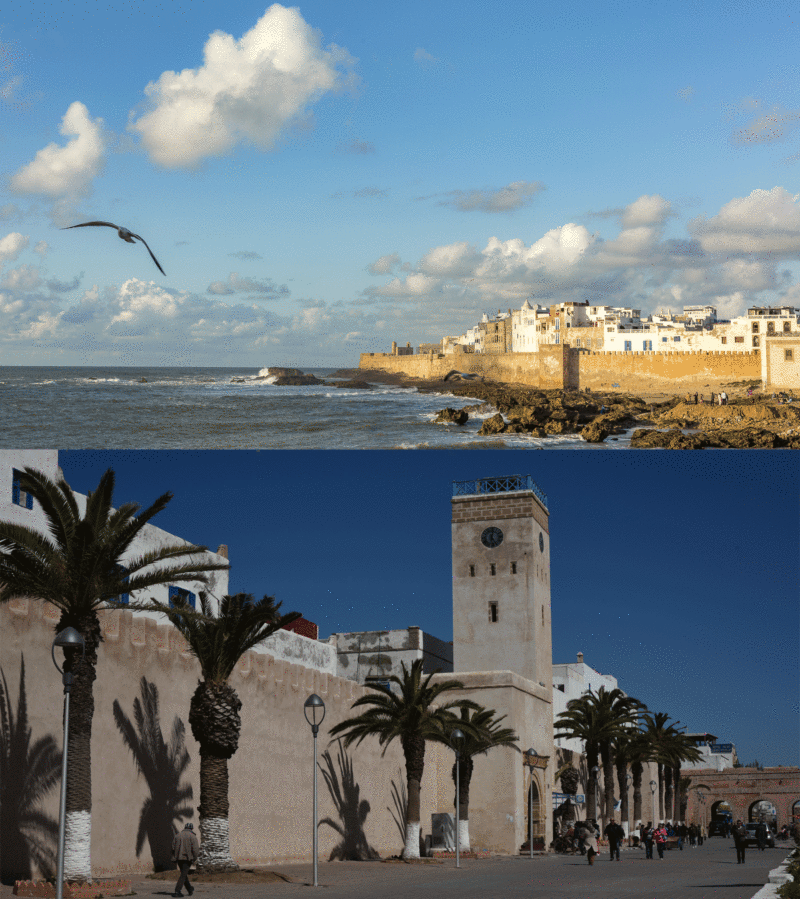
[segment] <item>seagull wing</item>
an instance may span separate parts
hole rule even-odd
[[[112,223],[101,221],[93,221],[91,222],[83,223],[60,229],[63,230],[68,230],[72,228],[82,227],[89,226],[108,226],[113,228],[119,231],[119,226]]]
[[[152,259],[156,265],[163,275],[166,275],[163,269],[144,239],[140,236],[131,232],[131,236],[138,239],[144,244],[148,251]]]

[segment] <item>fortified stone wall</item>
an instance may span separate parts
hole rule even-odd
[[[327,707],[319,738],[319,857],[326,860],[367,845],[385,857],[402,851],[401,799],[405,794],[405,767],[400,743],[391,743],[383,757],[376,738],[345,751],[328,737],[330,728],[350,715],[352,703],[369,691],[353,682],[261,653],[248,652],[229,679],[243,703],[240,748],[230,761],[230,836],[232,853],[242,864],[311,859],[313,742],[302,704],[312,692],[321,695]],[[154,857],[169,851],[173,823],[182,825],[174,811],[150,814],[142,847],[136,852],[137,833],[146,804],[156,808],[170,798],[170,783],[192,788],[188,801],[196,826],[199,797],[199,749],[188,724],[189,702],[199,680],[199,667],[174,627],[123,610],[100,612],[103,642],[99,648],[92,741],[92,861],[94,874],[152,870]],[[59,612],[46,603],[19,599],[0,607],[0,666],[15,717],[22,687],[26,698],[32,744],[50,735],[59,749],[62,744],[62,686],[51,659],[51,647]],[[133,755],[123,738],[120,722],[130,721],[133,735],[138,733],[133,703],[142,703],[142,679],[157,690],[156,714],[144,715],[144,727],[153,739],[163,738],[168,746],[176,726],[191,760],[183,771],[162,766],[151,784],[138,774]],[[433,812],[451,812],[452,791],[439,787],[449,774],[453,753],[429,747],[422,786],[421,833],[429,834]],[[58,776],[39,807],[52,822],[58,822]],[[21,777],[28,766],[26,758],[13,758],[10,776]],[[0,848],[4,877],[14,866],[7,844]],[[14,815],[13,809],[2,807],[1,816]],[[24,682],[20,676],[24,659]]]
[[[800,816],[800,767],[775,767],[762,770],[742,767],[725,769],[721,772],[712,769],[702,770],[681,770],[681,776],[692,778],[688,793],[687,820],[699,822],[703,819],[707,825],[711,818],[711,809],[713,804],[720,801],[728,801],[734,820],[750,821],[750,808],[760,800],[769,800],[776,807],[778,827],[792,823],[792,814]],[[702,792],[706,802],[701,803],[697,796],[698,791]]]
[[[743,352],[702,352],[658,353],[632,352],[590,353],[562,345],[545,345],[536,353],[516,353],[457,355],[394,356],[387,354],[361,354],[359,366],[362,370],[378,370],[403,374],[413,378],[430,379],[442,378],[453,369],[475,373],[501,382],[525,384],[543,389],[584,388],[626,391],[636,391],[673,388],[679,391],[706,385],[717,386],[739,380],[761,380],[762,374],[759,351]]]

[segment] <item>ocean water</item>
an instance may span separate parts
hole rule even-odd
[[[632,430],[598,445],[588,444],[574,434],[543,439],[518,435],[487,437],[477,435],[482,421],[493,413],[472,417],[465,426],[432,424],[437,411],[447,406],[459,408],[478,402],[469,398],[419,393],[416,389],[379,385],[369,391],[320,386],[278,387],[265,378],[266,368],[20,367],[0,367],[0,410],[3,422],[0,437],[1,448],[116,449],[313,449],[423,449],[484,448],[535,449],[628,449]],[[329,379],[336,369],[304,368],[303,372]]]

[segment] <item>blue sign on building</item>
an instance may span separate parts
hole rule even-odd
[[[724,753],[728,754],[732,753],[733,749],[733,744],[712,744],[710,747],[710,751],[713,753]]]

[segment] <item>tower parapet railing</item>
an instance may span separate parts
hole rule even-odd
[[[547,510],[548,509],[547,496],[538,486],[530,475],[512,475],[504,477],[486,478],[476,480],[456,481],[452,483],[452,497],[469,496],[479,496],[517,492],[532,492]]]

